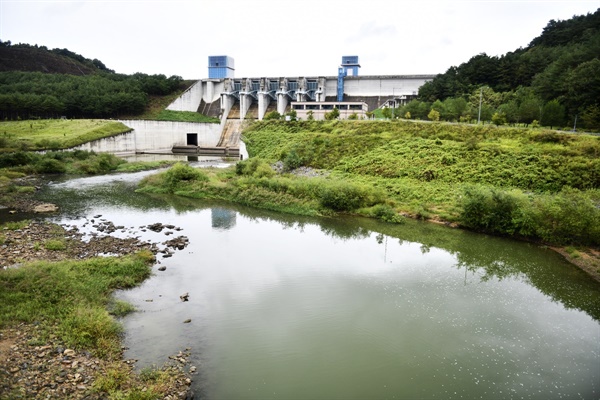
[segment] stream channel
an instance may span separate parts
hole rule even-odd
[[[117,296],[132,303],[138,311],[124,318],[126,357],[138,359],[138,368],[163,364],[168,356],[189,347],[192,362],[198,369],[191,386],[197,398],[206,399],[542,399],[600,399],[600,285],[551,250],[534,245],[411,220],[400,226],[361,218],[308,218],[274,213],[228,204],[134,193],[138,180],[149,172],[74,179],[50,184],[38,194],[40,199],[58,204],[62,213],[48,218],[58,223],[77,226],[86,233],[94,216],[126,227],[113,235],[140,236],[143,240],[162,241],[185,234],[190,244],[167,259],[159,255],[151,278],[133,290],[119,292]],[[169,236],[141,228],[157,222],[182,228]],[[179,295],[188,292],[190,301],[182,302]]]

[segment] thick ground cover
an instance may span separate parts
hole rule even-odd
[[[226,199],[257,207],[309,215],[333,215],[339,212],[348,212],[399,222],[402,215],[447,221],[477,230],[558,244],[600,245],[600,212],[597,206],[600,199],[600,137],[559,133],[554,131],[401,121],[299,121],[293,122],[265,121],[254,123],[244,131],[244,139],[252,159],[238,164],[235,170],[217,171],[193,171],[182,166],[143,182],[141,190],[176,194],[190,197]],[[325,175],[313,179],[289,173],[301,167],[328,171]],[[283,163],[284,173],[279,175],[271,167],[276,162]]]

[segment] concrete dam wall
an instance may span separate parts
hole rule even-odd
[[[195,145],[203,147],[216,147],[221,137],[222,126],[218,124],[162,121],[126,120],[121,122],[132,129],[133,131],[115,136],[98,140],[84,144],[75,148],[76,149],[99,152],[118,153],[128,153],[166,150],[170,151],[173,146],[184,146],[188,144],[190,139],[195,141]]]

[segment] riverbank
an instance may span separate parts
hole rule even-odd
[[[78,293],[82,290],[97,299],[94,290],[82,275],[88,269],[101,273],[95,265],[107,260],[112,264],[103,266],[113,283],[107,287],[126,287],[147,278],[156,254],[170,252],[182,244],[174,245],[173,239],[160,243],[141,242],[135,238],[118,238],[99,233],[117,228],[97,215],[97,233],[85,241],[77,228],[36,221],[12,224],[0,230],[0,277],[2,317],[0,321],[0,398],[104,399],[118,394],[136,396],[141,399],[190,399],[189,385],[196,368],[188,363],[189,352],[185,349],[173,356],[160,368],[135,371],[135,360],[124,360],[119,329],[103,331],[133,308],[118,301],[100,299],[102,311],[90,311],[92,320],[73,313],[73,307],[78,314]],[[51,302],[57,295],[58,309],[47,311],[39,302]],[[34,289],[29,287],[30,282],[19,284],[19,271],[24,273],[26,281],[33,280]],[[60,274],[60,281],[55,282],[51,272],[42,272],[47,267]],[[102,287],[103,277],[92,278],[93,285]],[[143,267],[136,259],[144,252],[152,256],[143,255]],[[67,275],[73,270],[78,276],[73,280]],[[103,254],[111,254],[119,256],[107,258]],[[85,309],[94,310],[94,306],[85,305]],[[82,288],[77,287],[80,280],[84,281]],[[18,287],[22,287],[25,292],[19,293]],[[131,262],[138,262],[135,268]]]
[[[421,124],[410,121],[261,121],[249,125],[242,134],[251,158],[238,163],[234,169],[193,171],[177,167],[165,173],[143,179],[140,191],[174,194],[187,197],[225,200],[248,206],[306,216],[334,216],[340,213],[375,218],[400,224],[405,216],[457,226],[475,231],[567,249],[563,253],[569,261],[582,267],[597,279],[600,269],[594,249],[600,248],[600,142],[597,136],[563,133],[547,130],[486,126],[471,126],[436,123]],[[296,171],[317,171],[310,175]]]

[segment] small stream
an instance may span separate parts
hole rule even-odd
[[[127,228],[117,234],[139,236],[144,240],[163,241],[171,238],[165,234],[141,230],[143,226],[158,222],[182,228],[172,234],[188,236],[190,245],[167,259],[160,256],[152,277],[135,289],[118,293],[118,297],[133,303],[138,311],[125,318],[127,357],[138,359],[138,367],[162,365],[168,356],[190,347],[192,363],[199,368],[192,385],[197,397],[205,399],[522,399],[600,399],[600,285],[552,251],[531,244],[487,236],[416,221],[397,226],[361,218],[302,218],[220,203],[134,193],[137,182],[148,172],[56,181],[39,194],[40,199],[60,204],[61,214],[51,219],[87,230],[93,215]],[[178,296],[189,292],[189,301],[183,303]]]

